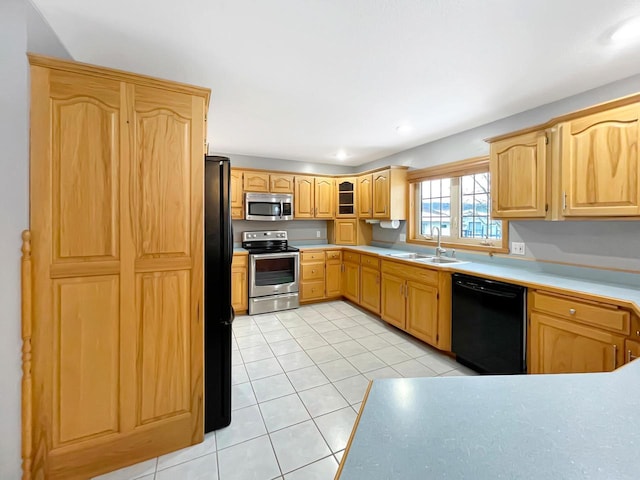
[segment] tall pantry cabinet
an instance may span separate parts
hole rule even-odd
[[[89,477],[200,442],[203,438],[203,163],[206,113],[210,91],[204,89],[77,63],[31,55],[31,89],[30,231],[24,235],[23,277],[23,478],[72,479]]]

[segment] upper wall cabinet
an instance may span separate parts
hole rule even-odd
[[[562,170],[563,208],[563,216],[635,216],[640,214],[640,200],[639,196],[640,174],[638,162],[639,126],[640,103],[606,111],[560,124]]]
[[[248,170],[243,172],[243,191],[248,192],[279,193],[294,193],[294,176],[290,174],[279,174],[260,171],[252,171]]]
[[[547,134],[543,131],[524,134],[505,139],[491,144],[490,155],[492,218],[543,218],[546,214],[546,185],[547,159],[546,150]]]
[[[635,95],[556,118],[546,124],[488,140],[491,144],[492,217],[497,218],[545,218],[554,220],[572,217],[640,217],[640,167],[638,157],[638,145],[640,141],[640,95]],[[550,141],[545,145],[545,135]]]
[[[363,218],[387,219],[402,220],[406,219],[407,177],[407,167],[393,167],[372,174],[372,215]]]
[[[241,170],[231,169],[230,177],[231,177],[230,189],[231,201],[231,211],[232,219],[244,219],[243,198],[243,175]]]
[[[356,217],[357,213],[356,200],[357,200],[356,191],[357,179],[354,177],[349,177],[345,178],[337,179],[336,194],[336,200],[337,206],[336,217],[341,218],[341,217],[348,218]]]
[[[334,209],[334,179],[329,177],[295,176],[294,206],[294,217],[302,219],[315,218],[322,218],[327,219],[334,218],[335,214]]]
[[[372,208],[372,199],[373,193],[372,178],[372,174],[366,174],[358,177],[357,188],[357,206],[358,216],[362,218],[372,218],[373,213]]]

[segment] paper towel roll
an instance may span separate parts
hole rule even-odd
[[[398,220],[392,220],[390,221],[380,221],[380,226],[381,228],[390,229],[397,229],[400,225],[400,221]]]

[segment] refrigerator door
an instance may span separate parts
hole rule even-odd
[[[205,391],[204,403],[205,433],[230,425],[231,417],[231,323],[233,319],[233,311],[231,305],[231,264],[233,252],[230,206],[230,167],[228,158],[208,156],[205,159],[205,256],[204,275],[205,309],[204,313],[205,321],[204,379]]]

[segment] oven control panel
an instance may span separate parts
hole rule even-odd
[[[249,241],[254,241],[265,240],[265,241],[277,239],[278,240],[287,240],[287,231],[249,231],[247,232],[243,232],[242,237],[242,242]]]

